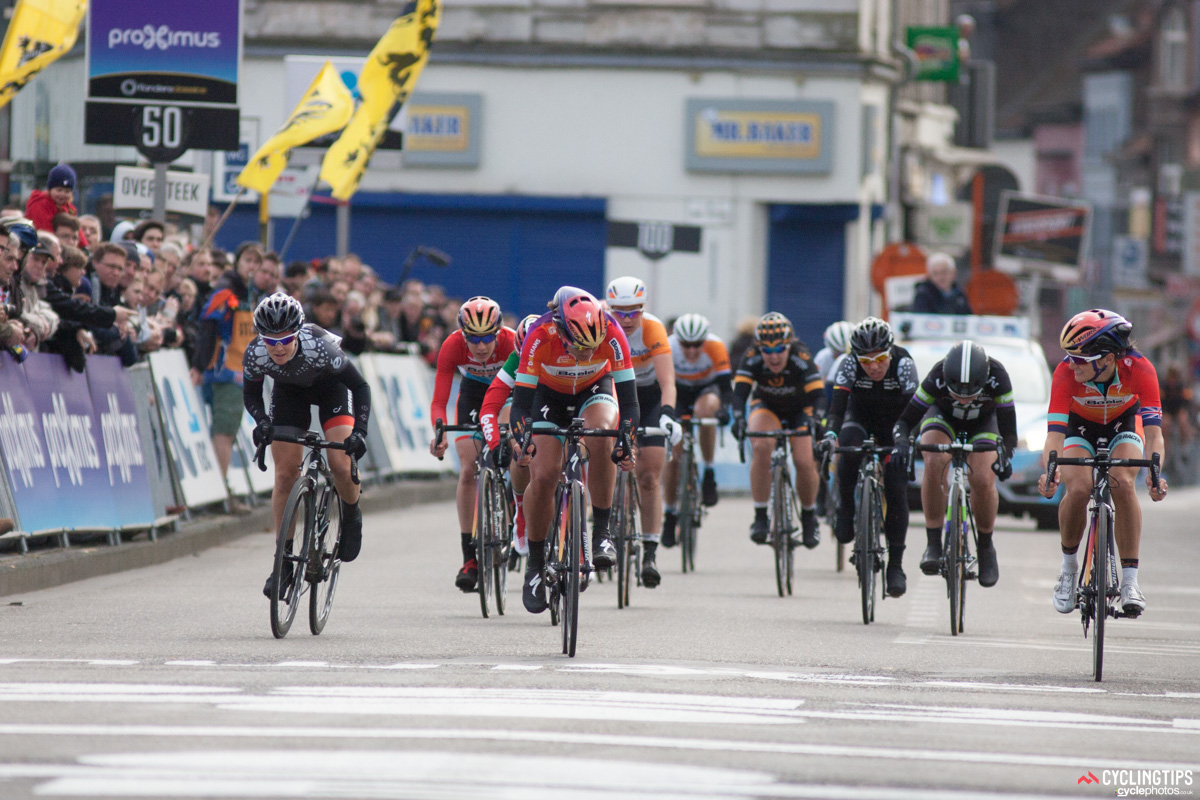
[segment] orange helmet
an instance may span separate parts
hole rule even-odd
[[[521,349],[525,338],[528,332],[529,326],[537,322],[540,316],[531,314],[521,320],[516,329],[516,347],[519,351]]]
[[[477,296],[469,299],[460,306],[458,317],[459,325],[464,335],[479,336],[484,336],[497,333],[501,326],[501,312],[499,304],[489,298],[482,296]]]
[[[580,348],[596,348],[602,343],[607,333],[607,318],[598,301],[589,293],[583,291],[563,298],[554,313],[554,319],[568,342]]]
[[[754,333],[754,341],[760,345],[770,347],[790,343],[794,337],[794,329],[789,319],[779,312],[769,312],[762,317],[756,325]]]
[[[1132,329],[1131,323],[1122,316],[1114,312],[1102,309],[1091,309],[1077,314],[1068,321],[1060,334],[1060,344],[1064,351],[1078,355],[1093,355],[1111,352],[1120,353],[1130,349],[1129,337]]]

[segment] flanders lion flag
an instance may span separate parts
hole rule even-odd
[[[235,181],[240,185],[266,195],[287,165],[291,149],[343,128],[353,113],[353,98],[334,65],[327,61],[283,126],[257,151]]]
[[[442,0],[417,0],[413,9],[395,20],[371,52],[359,78],[359,89],[362,101],[346,128],[324,157],[320,177],[332,186],[332,193],[335,198],[347,200],[355,193],[369,160],[391,121],[411,93],[419,75],[428,59],[429,50],[440,19]]]
[[[17,0],[0,52],[0,108],[5,105],[40,71],[72,48],[76,41],[79,26],[87,10],[87,0]]]

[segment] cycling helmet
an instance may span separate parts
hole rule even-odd
[[[557,311],[564,301],[581,294],[588,294],[585,290],[571,286],[563,286],[557,291],[552,299],[547,305],[550,310]]]
[[[1122,316],[1114,312],[1102,309],[1091,309],[1077,314],[1068,321],[1061,332],[1060,341],[1063,350],[1076,355],[1094,355],[1112,352],[1121,353],[1129,349],[1130,345],[1129,338],[1132,328],[1131,323]]]
[[[36,230],[32,225],[23,221],[19,221],[8,225],[7,232],[18,239],[22,250],[28,251],[38,245],[38,235]]]
[[[754,332],[754,339],[756,343],[770,347],[791,342],[794,337],[794,329],[789,319],[779,312],[769,312],[762,317],[756,325]]]
[[[644,282],[634,277],[628,276],[615,279],[608,285],[605,298],[608,305],[612,307],[644,306],[646,302],[646,288]]]
[[[516,349],[519,351],[522,347],[524,339],[528,332],[529,326],[539,319],[538,315],[529,315],[521,320],[516,329]]]
[[[710,323],[704,316],[694,313],[688,313],[678,318],[674,323],[673,332],[680,342],[686,344],[698,344],[703,342],[709,335]]]
[[[823,335],[824,343],[834,353],[844,354],[850,352],[850,341],[855,326],[847,321],[840,321],[832,324],[826,328]]]
[[[458,322],[460,327],[465,335],[482,336],[493,334],[499,331],[502,323],[500,306],[495,301],[483,296],[475,296],[463,303],[458,314]]]
[[[880,352],[889,349],[894,341],[893,331],[886,321],[872,316],[866,318],[856,326],[850,338],[850,349],[856,355]]]
[[[990,369],[988,359],[983,347],[970,340],[965,340],[954,345],[943,359],[943,375],[950,394],[963,398],[975,397],[981,392],[989,377]]]
[[[594,348],[599,346],[603,341],[607,332],[607,319],[597,300],[589,293],[582,292],[564,298],[554,312],[554,320],[568,342],[580,348]]]
[[[258,333],[267,336],[274,336],[298,331],[305,321],[303,309],[298,300],[283,292],[276,292],[262,299],[254,311],[254,325]]]

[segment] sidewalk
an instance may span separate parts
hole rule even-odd
[[[0,555],[0,597],[37,591],[84,579],[155,565],[223,544],[249,534],[269,532],[272,526],[270,502],[268,497],[250,513],[244,516],[209,516],[180,525],[176,531],[159,531],[157,541],[150,541],[145,534],[138,534],[137,539],[114,546],[102,544],[40,550],[22,555],[16,553]],[[384,512],[425,503],[454,500],[457,483],[456,477],[421,480],[413,479],[369,487],[363,494],[360,503],[364,513]]]

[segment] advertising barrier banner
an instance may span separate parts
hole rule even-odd
[[[184,504],[182,498],[177,496],[171,475],[170,458],[159,412],[153,378],[148,364],[144,363],[133,366],[125,371],[132,389],[144,453],[145,465],[150,485],[151,497],[156,521],[168,515],[167,509]]]
[[[150,527],[156,519],[138,421],[137,408],[130,382],[123,371],[118,356],[96,356],[88,358],[86,375],[99,435],[102,463],[121,527]]]
[[[434,435],[428,413],[431,398],[429,370],[418,357],[383,354],[368,354],[361,358],[362,371],[371,388],[374,413],[371,422],[371,436],[381,437],[392,473],[440,473],[448,470],[451,465],[437,460],[427,449]]]
[[[226,500],[228,495],[218,467],[205,414],[204,404],[191,380],[185,356],[180,350],[167,350],[150,353],[149,360],[158,398],[159,408],[171,455],[175,475],[186,505],[193,507]]]

